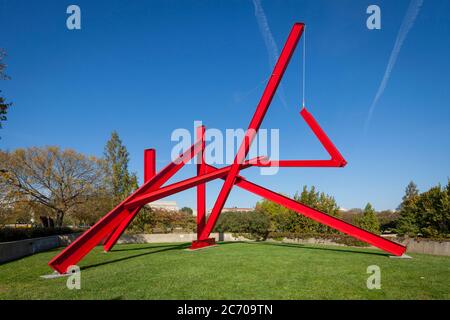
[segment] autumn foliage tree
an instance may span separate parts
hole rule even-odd
[[[3,122],[7,119],[6,116],[8,109],[11,105],[11,103],[7,103],[5,98],[4,97],[0,95],[0,129],[2,126],[2,122]],[[3,62],[6,55],[5,51],[2,49],[0,49],[0,80],[8,80],[10,76],[7,76],[5,72],[6,66],[4,62]],[[1,91],[0,89],[0,93],[1,95]]]
[[[84,203],[89,199],[96,198],[103,188],[102,184],[104,172],[102,168],[102,161],[94,157],[88,157],[70,149],[62,150],[58,147],[46,147],[42,148],[32,147],[25,149],[17,149],[11,152],[0,151],[0,180],[1,200],[3,205],[16,206],[21,203],[33,204],[49,209],[57,227],[62,226],[65,217],[74,213],[76,207]]]

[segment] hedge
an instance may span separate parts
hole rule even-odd
[[[36,227],[26,228],[2,227],[0,227],[0,242],[5,242],[21,240],[35,238],[57,235],[67,234],[80,232],[84,230],[79,229],[75,229],[67,227],[53,228]]]

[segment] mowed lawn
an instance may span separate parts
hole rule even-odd
[[[0,265],[0,299],[450,299],[450,257],[412,254],[413,259],[393,259],[380,251],[372,249],[269,243],[223,243],[218,246],[192,252],[185,249],[189,244],[152,244],[118,245],[109,253],[103,253],[102,248],[97,247],[80,262],[81,272],[81,290],[69,290],[66,286],[67,278],[43,279],[39,276],[53,272],[46,264],[59,250],[41,253],[12,262]],[[369,290],[365,284],[370,275],[366,273],[369,265],[378,265],[381,270],[381,290]]]

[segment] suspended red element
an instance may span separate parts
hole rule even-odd
[[[206,163],[204,158],[205,142],[205,126],[197,127],[197,141],[174,161],[170,163],[156,174],[156,157],[154,149],[145,150],[144,157],[144,183],[140,188],[119,204],[76,240],[50,261],[49,265],[58,272],[63,273],[72,265],[76,264],[97,245],[103,241],[104,250],[109,251],[115,244],[142,207],[146,204],[191,188],[197,187],[197,240],[192,243],[191,250],[216,244],[214,238],[210,238],[210,234],[214,227],[233,186],[237,186],[257,195],[279,204],[298,213],[381,249],[396,256],[400,256],[406,251],[406,247],[350,224],[337,218],[302,204],[292,199],[253,183],[240,176],[240,171],[253,166],[260,167],[342,167],[346,166],[346,161],[311,114],[303,107],[300,114],[328,153],[331,158],[327,160],[288,160],[270,161],[266,158],[262,157],[246,160],[248,153],[299,40],[304,30],[304,23],[295,23],[290,33],[249,125],[244,138],[232,165],[221,168],[216,168]],[[209,217],[206,217],[206,183],[217,179],[224,179],[224,183]],[[193,157],[197,157],[197,176],[164,186],[163,185]]]

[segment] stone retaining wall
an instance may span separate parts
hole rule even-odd
[[[8,262],[9,261],[18,259],[36,253],[45,251],[62,246],[66,246],[77,238],[81,233],[73,233],[75,234],[63,235],[58,235],[46,237],[29,239],[21,240],[17,241],[5,242],[0,243],[0,263]]]

